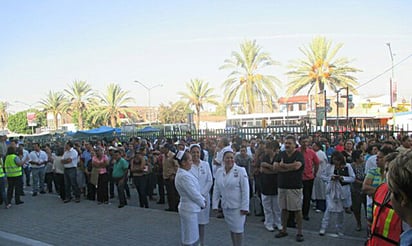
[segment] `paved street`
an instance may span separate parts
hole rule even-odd
[[[10,210],[0,209],[0,245],[4,246],[36,245],[40,246],[53,245],[134,245],[144,246],[155,245],[179,245],[179,222],[177,213],[164,212],[165,205],[158,205],[151,201],[151,209],[142,209],[137,206],[138,195],[134,190],[129,205],[121,209],[117,208],[118,200],[113,198],[110,205],[98,205],[94,202],[83,200],[78,204],[73,202],[65,204],[60,201],[55,194],[46,194],[32,197],[28,189],[24,198],[25,203],[17,206],[13,205]],[[304,233],[305,241],[300,245],[363,245],[365,230],[358,232],[354,231],[355,225],[352,215],[345,216],[345,237],[337,238],[330,234],[323,237],[318,235],[319,226],[322,215],[312,211],[310,221],[304,221]],[[274,234],[265,230],[261,221],[263,217],[248,216],[245,235],[245,245],[261,246],[259,245],[299,245],[294,238],[295,231],[289,228],[289,236],[281,239],[275,239]],[[231,245],[229,232],[223,219],[211,218],[211,222],[206,228],[206,244],[210,246]]]

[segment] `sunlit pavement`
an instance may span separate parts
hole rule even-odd
[[[41,246],[52,245],[163,245],[180,245],[180,235],[178,213],[165,212],[166,205],[159,205],[154,201],[150,202],[151,209],[142,209],[137,206],[138,197],[136,191],[132,189],[132,198],[128,201],[129,205],[119,209],[117,198],[111,200],[109,205],[98,205],[94,202],[83,199],[80,203],[71,202],[66,204],[59,200],[56,194],[46,194],[32,197],[30,191],[26,189],[26,195],[22,199],[26,203],[19,205],[13,205],[9,210],[0,208],[0,245],[37,245]],[[262,217],[248,216],[246,227],[244,245],[346,245],[363,245],[365,234],[365,228],[360,232],[355,231],[355,225],[353,215],[345,215],[345,237],[334,237],[332,226],[327,235],[322,237],[318,233],[322,214],[311,210],[310,221],[304,221],[304,243],[296,243],[295,238],[296,230],[288,229],[289,236],[281,239],[274,238],[274,232],[267,232],[263,225]],[[206,245],[210,246],[231,245],[229,232],[223,219],[219,219],[212,217],[210,223],[206,228]]]

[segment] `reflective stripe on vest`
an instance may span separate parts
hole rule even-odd
[[[13,154],[6,156],[5,165],[5,169],[7,177],[17,177],[22,175],[22,170],[21,166],[17,166],[15,162],[15,157],[16,159],[17,155]]]
[[[389,198],[389,192],[387,183],[382,183],[376,190],[373,200],[373,222],[371,228],[371,237],[368,242],[368,245],[377,245],[381,246],[390,245],[398,245],[400,240],[400,235],[402,232],[402,223],[400,218],[395,212],[392,207],[391,202]]]

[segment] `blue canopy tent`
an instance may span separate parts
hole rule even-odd
[[[78,137],[88,137],[93,136],[112,135],[118,135],[121,133],[121,129],[119,128],[114,128],[105,126],[101,126],[101,127],[83,131],[78,131],[71,136],[75,138]]]
[[[160,130],[156,128],[149,126],[148,126],[144,127],[144,128],[137,131],[139,133],[146,133],[159,132]]]

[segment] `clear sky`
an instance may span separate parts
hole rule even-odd
[[[147,91],[132,81],[139,80],[150,86],[160,84],[164,86],[152,90],[152,106],[178,100],[177,92],[185,89],[185,83],[194,78],[205,79],[221,95],[221,85],[229,72],[219,69],[225,59],[230,57],[231,52],[239,49],[239,44],[246,39],[253,39],[281,65],[273,68],[272,72],[286,85],[287,81],[285,74],[290,60],[302,58],[298,48],[308,44],[315,35],[323,35],[337,43],[345,44],[338,55],[354,59],[352,65],[363,70],[357,77],[361,85],[391,66],[391,61],[387,42],[391,42],[395,63],[412,54],[412,1],[384,1],[380,0],[368,1],[274,1],[225,1],[221,0],[199,1],[120,1],[98,0],[77,1],[73,0],[12,1],[0,0],[0,100],[12,103],[11,110],[16,111],[26,107],[15,100],[32,104],[39,101],[50,90],[61,91],[75,80],[87,80],[96,90],[103,91],[111,81],[120,84],[122,88],[131,92],[138,105],[147,105]],[[412,98],[412,57],[395,68],[395,79],[398,83],[399,97]],[[376,95],[389,94],[389,84],[390,72],[359,89],[361,95]]]

